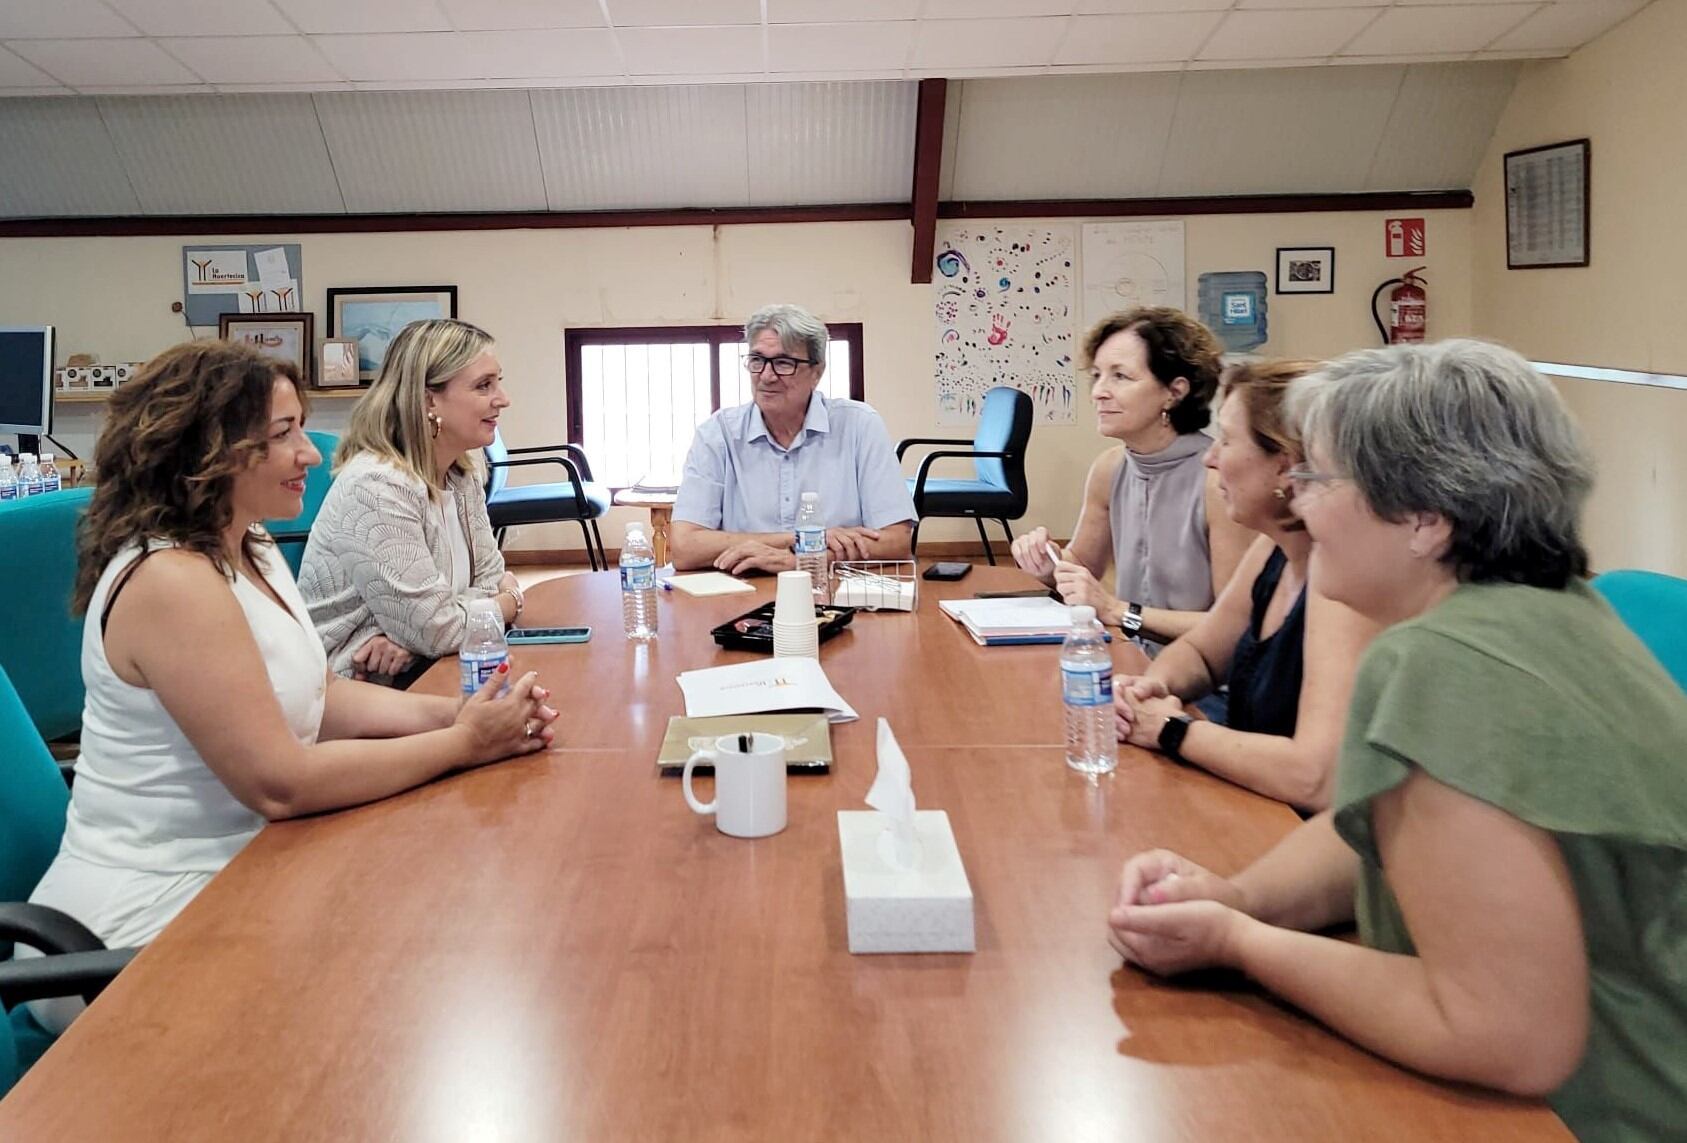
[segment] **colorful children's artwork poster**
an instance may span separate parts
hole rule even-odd
[[[1073,424],[1078,393],[1073,361],[1075,236],[1071,227],[961,226],[940,231],[933,280],[935,296],[937,424],[942,425],[976,425],[987,391],[1003,384],[1025,391],[1032,398],[1037,423]]]

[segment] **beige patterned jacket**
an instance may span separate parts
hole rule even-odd
[[[434,659],[457,651],[466,629],[468,602],[493,595],[506,568],[488,520],[483,489],[472,475],[452,476],[450,485],[469,546],[472,566],[469,589],[459,596],[450,589],[450,540],[442,525],[442,513],[425,484],[371,454],[365,452],[348,461],[335,478],[312,528],[302,560],[299,585],[334,672],[349,676],[354,652],[378,632],[418,656]]]

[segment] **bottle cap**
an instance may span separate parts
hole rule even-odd
[[[801,493],[801,502],[818,501],[818,491],[805,491]]]
[[[42,463],[51,463],[54,459],[54,453],[45,453],[45,452],[40,455],[40,459]]]
[[[1076,605],[1070,608],[1071,619],[1074,625],[1090,622],[1096,618],[1096,612],[1093,606],[1086,605]]]
[[[644,531],[645,526],[642,522],[632,521],[625,524],[625,533],[629,537],[636,533],[642,535]]]
[[[34,454],[26,453],[19,453],[19,459],[20,463],[25,462],[32,462],[36,459]]]

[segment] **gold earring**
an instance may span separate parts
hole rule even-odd
[[[1272,492],[1273,497],[1279,501],[1286,501],[1288,497],[1284,488],[1280,487],[1275,487]]]
[[[1161,419],[1163,424],[1170,425],[1171,421],[1169,413],[1170,411],[1169,407],[1162,410]]]
[[[437,414],[430,411],[426,415],[431,428],[431,438],[435,439],[439,436],[442,425],[441,419]]]

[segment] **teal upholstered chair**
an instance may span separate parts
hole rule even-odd
[[[323,459],[307,473],[302,511],[291,520],[271,520],[264,523],[294,575],[298,576],[307,539],[333,479],[331,472],[334,452],[338,445],[338,437],[333,434],[312,430],[308,434]]]
[[[41,737],[51,741],[79,729],[84,693],[80,665],[82,618],[71,614],[70,601],[76,573],[76,530],[93,490],[85,486],[18,500],[0,502],[0,552],[6,553],[12,570],[0,598],[0,665],[10,676]]]
[[[1635,570],[1616,570],[1601,574],[1592,581],[1592,586],[1604,596],[1624,622],[1652,652],[1676,681],[1687,691],[1687,580],[1649,571]]]
[[[57,910],[25,903],[59,850],[69,798],[65,778],[43,742],[6,674],[0,670],[0,943],[0,949],[9,957],[12,941],[22,942],[43,952],[44,956],[0,961],[0,1000],[9,1016],[0,1028],[0,1094],[45,1050],[52,1040],[22,1005],[24,1001],[77,994],[91,1000],[134,955],[134,950],[109,950],[81,924]]]
[[[990,565],[996,561],[982,521],[988,517],[998,520],[1011,546],[1013,536],[1008,521],[1022,518],[1028,506],[1028,483],[1025,470],[1025,456],[1033,425],[1033,404],[1026,392],[1000,385],[986,393],[974,439],[949,438],[907,438],[898,443],[896,453],[899,463],[910,446],[954,446],[925,454],[915,476],[906,481],[917,512],[911,542],[916,551],[920,523],[931,517],[973,518]],[[932,463],[943,458],[973,460],[972,478],[931,478]]]

